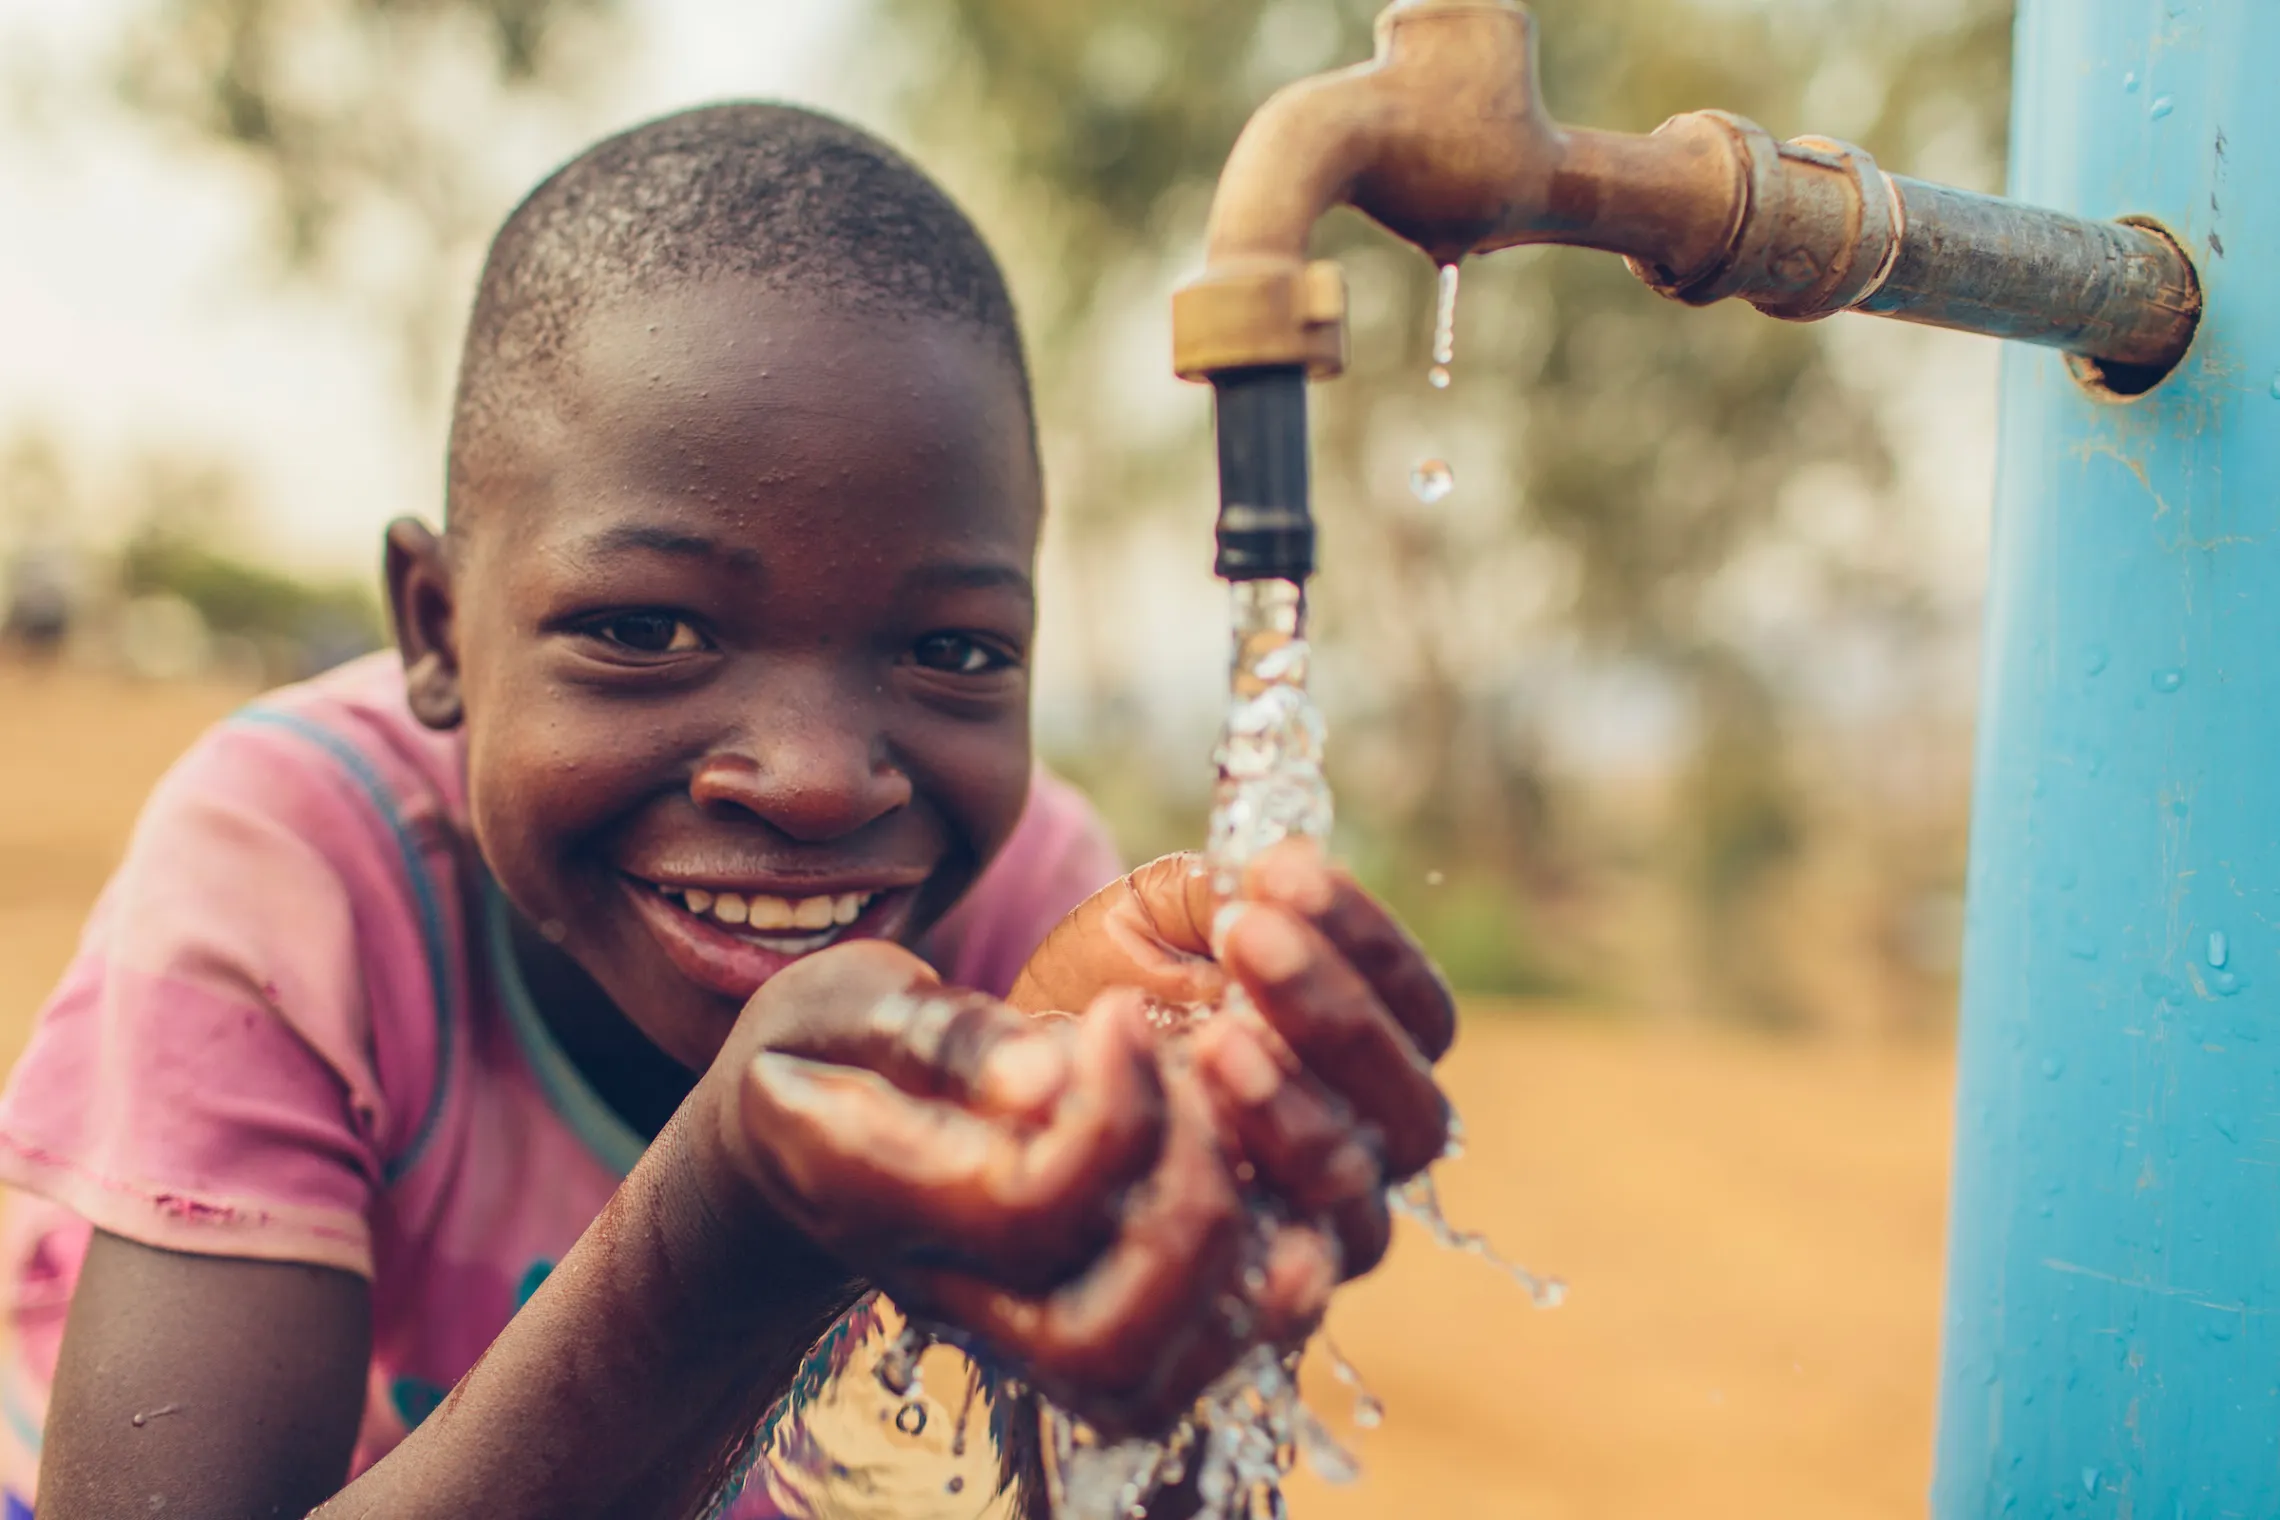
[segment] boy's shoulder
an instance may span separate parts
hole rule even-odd
[[[311,679],[265,693],[206,730],[166,772],[145,805],[137,835],[176,831],[189,821],[205,832],[217,815],[260,818],[322,854],[349,838],[394,837],[420,854],[453,852],[466,834],[463,741],[459,733],[438,733],[423,727],[408,709],[399,659],[391,650],[356,659]]]
[[[955,908],[936,927],[925,949],[929,959],[955,984],[1005,995],[1031,953],[1060,919],[1091,894],[1115,879],[1123,869],[1115,840],[1096,809],[1080,790],[1040,766],[1034,771],[1027,801],[1013,834]]]
[[[464,819],[464,740],[458,731],[440,733],[424,727],[409,709],[400,659],[393,650],[382,650],[357,658],[308,680],[267,692],[222,722],[202,741],[221,749],[278,748],[317,764],[318,773],[345,777],[387,810],[442,814],[437,822],[456,823]]]

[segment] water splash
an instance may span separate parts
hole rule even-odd
[[[1413,467],[1410,477],[1410,488],[1413,495],[1420,503],[1429,506],[1435,505],[1451,496],[1455,486],[1454,471],[1447,462],[1437,457],[1431,457],[1421,461]]]
[[[1507,1274],[1527,1293],[1534,1306],[1543,1309],[1557,1308],[1565,1302],[1568,1286],[1559,1278],[1538,1276],[1501,1255],[1481,1232],[1458,1229],[1445,1217],[1432,1174],[1428,1170],[1409,1179],[1389,1192],[1389,1201],[1395,1213],[1421,1224],[1440,1246],[1474,1255]]]
[[[1455,333],[1455,313],[1460,281],[1460,267],[1454,262],[1440,266],[1432,361],[1428,374],[1429,384],[1436,389],[1445,389],[1451,384]]]
[[[1355,1393],[1355,1403],[1351,1418],[1358,1429],[1373,1429],[1382,1424],[1386,1412],[1382,1401],[1365,1386],[1357,1371],[1325,1333],[1319,1340],[1335,1379]]]

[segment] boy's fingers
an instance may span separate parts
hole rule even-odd
[[[1274,1228],[1267,1240],[1256,1283],[1248,1292],[1257,1315],[1255,1335],[1260,1343],[1286,1347],[1300,1345],[1319,1326],[1340,1279],[1353,1274],[1342,1268],[1342,1249],[1336,1239],[1312,1225],[1284,1225]]]
[[[1244,894],[1247,899],[1277,904],[1308,920],[1355,968],[1429,1061],[1438,1061],[1452,1045],[1457,1025],[1454,997],[1430,959],[1390,913],[1324,857],[1318,844],[1308,839],[1288,839],[1263,852],[1245,869]]]
[[[1448,1109],[1428,1066],[1359,973],[1314,927],[1281,907],[1256,902],[1246,906],[1222,936],[1222,960],[1248,990],[1258,1011],[1288,1045],[1302,1065],[1380,1133],[1387,1176],[1396,1180],[1424,1167],[1441,1154],[1446,1144]]]
[[[926,1273],[917,1284],[935,1312],[968,1328],[1023,1365],[1047,1392],[1065,1393],[1088,1416],[1113,1428],[1154,1429],[1182,1412],[1207,1382],[1236,1358],[1242,1339],[1219,1303],[1237,1290],[1247,1215],[1217,1156],[1209,1116],[1194,1098],[1172,1122],[1161,1167],[1132,1199],[1116,1241],[1078,1279],[1039,1297],[1015,1292],[961,1273]]]
[[[1124,882],[1137,914],[1145,919],[1151,937],[1163,946],[1188,956],[1210,957],[1210,925],[1219,905],[1212,871],[1202,855],[1194,852],[1184,852],[1157,858],[1127,875]]]
[[[1114,1201],[1103,1197],[1145,1177],[1158,1158],[1165,1137],[1166,1098],[1141,997],[1125,990],[1102,995],[1070,1028],[1067,1082],[1044,1129],[1029,1138],[1023,1150],[1016,1201],[1023,1195],[1052,1199],[1095,1197],[1106,1207]]]
[[[1004,1280],[1042,1285],[1078,1269],[1113,1235],[1115,1193],[1147,1172],[1160,1140],[1163,1099],[1145,1028],[1134,1009],[1111,1006],[1061,1037],[1063,1079],[1042,1127],[986,1116],[951,1101],[914,1095],[872,1071],[770,1052],[756,1058],[744,1075],[741,1118],[784,1203],[821,1243],[875,1270],[882,1255],[908,1256],[914,1237],[921,1257],[965,1261]],[[1017,1068],[1013,1082],[1032,1081],[1029,1043],[1007,1041],[999,1049]],[[998,1080],[987,1066],[974,1080],[984,1092]]]
[[[775,1001],[795,1005],[767,1034],[766,1049],[829,1064],[874,1071],[907,1093],[965,1103],[1005,1102],[1014,1111],[1049,1103],[1065,1076],[1060,1059],[1063,1046],[1038,1021],[984,994],[913,979],[898,959],[876,954],[856,955],[850,945],[813,957],[784,973],[801,981],[795,996],[779,995]]]
[[[949,1253],[985,1272],[1029,1271],[1042,1283],[1080,1267],[1113,1228],[1113,1221],[1074,1209],[1032,1211],[1016,1236],[998,1195],[1017,1166],[1018,1139],[996,1124],[947,1104],[913,1098],[873,1072],[768,1052],[757,1058],[746,1073],[742,1095],[743,1122],[768,1143],[754,1147],[772,1179],[772,1199],[821,1245],[858,1270],[875,1271],[881,1260],[913,1251]]]
[[[1390,1240],[1390,1220],[1384,1196],[1385,1170],[1377,1153],[1375,1129],[1356,1126],[1342,1104],[1323,1092],[1304,1074],[1286,1071],[1269,1048],[1273,1035],[1260,1039],[1239,1016],[1223,1016],[1198,1026],[1193,1038],[1197,1064],[1216,1093],[1225,1120],[1260,1182],[1297,1216],[1327,1220],[1336,1239],[1343,1277],[1359,1276],[1379,1264]]]

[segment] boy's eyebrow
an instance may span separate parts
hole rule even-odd
[[[757,557],[749,549],[725,547],[713,539],[701,534],[651,524],[619,523],[600,532],[578,545],[580,552],[591,555],[605,555],[634,550],[697,558],[720,558],[741,566],[757,566]]]
[[[908,591],[943,590],[1008,590],[1034,603],[1035,595],[1032,579],[1026,571],[1010,564],[986,562],[937,562],[914,568],[901,578],[901,589]]]

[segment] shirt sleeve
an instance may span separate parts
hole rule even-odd
[[[291,741],[225,726],[204,738],[153,792],[120,869],[103,892],[77,953],[0,1097],[0,1181],[49,1198],[101,1229],[142,1243],[188,1253],[309,1262],[371,1276],[370,1209],[381,1180],[384,1110],[375,1071],[357,917],[372,895],[357,884],[386,863],[355,858],[373,847],[356,798]]]
[[[1069,784],[1040,769],[1033,780],[1027,805],[1008,843],[938,929],[936,963],[950,982],[1004,997],[1039,944],[1070,910],[1123,873],[1121,858],[1108,829],[1087,798]]]

